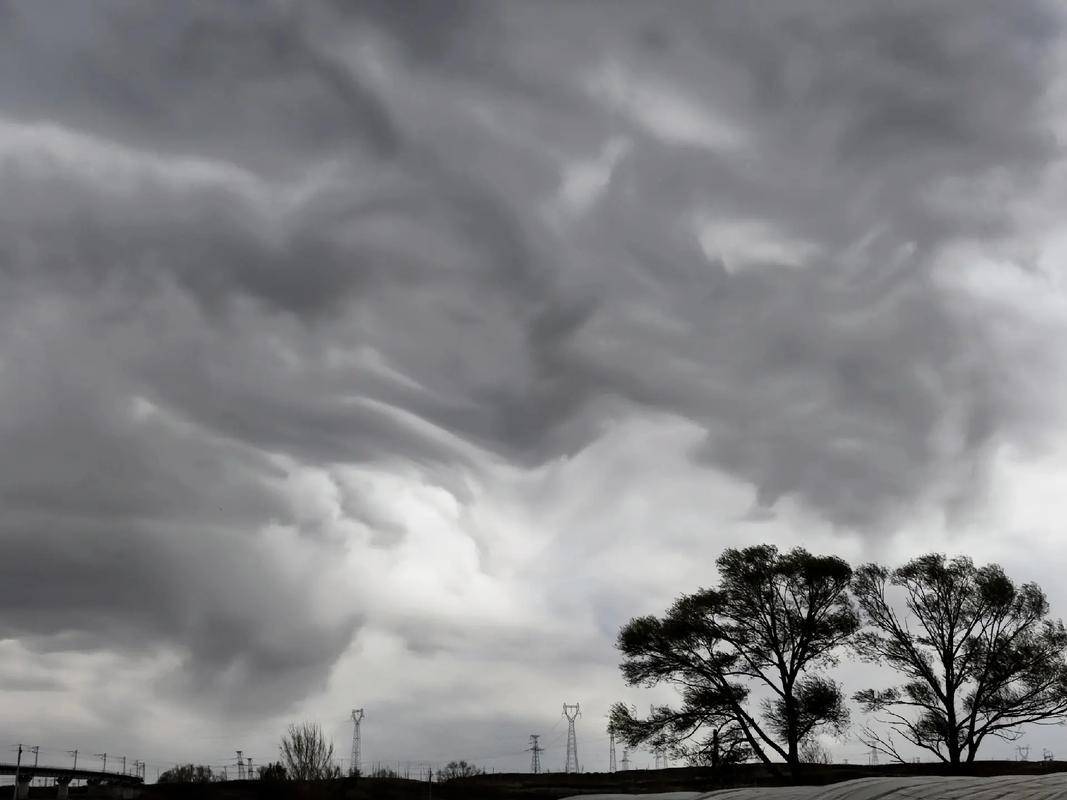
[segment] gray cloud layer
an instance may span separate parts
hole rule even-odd
[[[366,619],[362,608],[326,611],[308,587],[339,544],[303,521],[286,480],[291,465],[408,468],[460,498],[491,464],[531,468],[576,452],[598,439],[609,420],[657,412],[688,418],[707,434],[693,457],[750,482],[764,507],[790,497],[844,531],[880,532],[916,504],[948,510],[974,493],[994,442],[1031,442],[1054,413],[1015,390],[1056,359],[1041,330],[996,304],[982,305],[958,287],[966,247],[1020,253],[1028,222],[1018,203],[1060,158],[1047,103],[1062,27],[1053,7],[1042,2],[852,3],[676,3],[667,13],[646,3],[408,3],[260,4],[6,3],[0,41],[0,524],[0,633],[48,649],[177,647],[185,661],[169,688],[183,695],[196,682],[242,708],[284,705],[316,690]],[[262,535],[270,525],[296,529],[312,555],[298,571]],[[348,513],[375,528],[374,508],[354,501]],[[396,544],[384,527],[375,546]]]

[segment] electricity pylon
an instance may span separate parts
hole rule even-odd
[[[610,743],[609,758],[609,772],[613,773],[617,771],[616,760],[615,735],[613,728],[609,727],[609,739]]]
[[[568,721],[568,731],[565,769],[565,773],[578,772],[579,770],[575,729],[575,719],[581,716],[580,709],[580,705],[576,703],[572,705],[565,703],[563,705],[563,715]]]
[[[539,774],[541,771],[540,753],[544,750],[539,744],[539,735],[531,733],[530,738],[531,746],[528,748],[531,753],[531,767],[530,769],[533,774]]]
[[[623,755],[621,761],[622,771],[628,771],[629,769],[630,760],[628,754],[628,748],[624,747],[623,751]]]
[[[351,718],[353,722],[353,735],[351,753],[350,774],[356,775],[360,773],[361,755],[361,722],[364,717],[364,708],[351,710]]]
[[[243,752],[240,750],[236,750],[236,761],[238,772],[238,780],[245,780],[245,774]]]

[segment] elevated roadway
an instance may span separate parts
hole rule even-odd
[[[108,785],[118,787],[135,787],[143,784],[142,776],[90,769],[73,769],[69,767],[57,767],[45,765],[31,765],[0,762],[0,776],[17,776],[18,786],[16,792],[16,798],[27,798],[29,787],[31,781],[38,778],[54,778],[57,786],[57,798],[64,798],[68,796],[68,787],[73,780],[81,780],[91,784]]]

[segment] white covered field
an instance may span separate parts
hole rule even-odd
[[[638,795],[610,794],[584,795],[566,800],[691,800],[707,798],[711,800],[997,800],[1001,798],[1019,798],[1023,800],[1042,800],[1067,797],[1067,773],[1040,776],[1008,776],[981,778],[958,777],[870,778],[848,781],[826,786],[804,786],[728,789],[705,793],[683,792]]]

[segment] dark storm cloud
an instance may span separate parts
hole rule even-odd
[[[336,153],[366,147],[383,156],[398,146],[397,133],[380,101],[351,73],[312,42],[301,8],[286,3],[182,4],[151,8],[137,3],[109,2],[79,5],[16,3],[13,23],[5,27],[0,96],[9,112],[25,119],[49,119],[157,151],[218,156],[264,169],[291,167],[305,152]]]
[[[5,636],[85,649],[172,645],[187,659],[173,691],[206,682],[238,704],[299,697],[321,682],[360,625],[360,610],[326,613],[263,530],[285,525],[327,566],[334,543],[294,512],[280,462],[322,470],[358,464],[410,467],[461,495],[482,454],[527,467],[586,447],[612,414],[668,411],[698,423],[708,436],[696,455],[752,483],[762,504],[793,497],[834,523],[869,530],[916,502],[948,503],[966,493],[994,438],[1019,435],[1031,410],[1005,388],[1028,369],[1031,343],[1004,342],[934,268],[950,244],[1010,242],[1020,224],[996,199],[1018,197],[1057,155],[1042,114],[1058,22],[1043,3],[844,4],[808,2],[652,5],[415,3],[315,4],[41,4],[12,3],[0,48],[0,437],[4,559],[0,572]],[[376,515],[345,497],[352,519]]]
[[[612,299],[583,334],[590,370],[600,372],[616,390],[649,405],[674,409],[707,426],[708,442],[701,455],[754,482],[762,503],[797,495],[836,522],[864,527],[939,485],[952,497],[968,492],[993,437],[1028,423],[1005,375],[1024,368],[979,319],[955,315],[947,290],[934,279],[932,264],[946,245],[962,239],[994,242],[1010,236],[1016,223],[1003,203],[983,203],[983,181],[992,174],[1003,197],[1021,196],[1057,155],[1041,105],[1051,76],[1048,50],[1058,26],[1044,5],[990,5],[982,15],[969,4],[852,6],[726,3],[657,42],[651,62],[677,86],[737,119],[751,152],[706,154],[644,143],[616,170],[587,249],[591,258],[634,264],[631,273],[616,270]],[[730,262],[730,221],[759,221],[750,238],[784,236],[793,253],[765,256],[736,271],[701,261],[690,233],[679,221],[693,205],[702,205],[711,223],[724,222],[704,247]],[[655,299],[663,318],[622,311],[642,292]],[[952,180],[961,192],[955,205],[933,204],[930,197]],[[804,245],[813,250],[802,270],[785,265]],[[698,52],[687,61],[669,53]]]
[[[348,646],[360,620],[351,613],[338,620],[325,620],[299,584],[291,583],[284,568],[253,538],[188,527],[131,523],[125,528],[80,519],[76,522],[14,514],[4,522],[5,559],[2,565],[4,618],[0,638],[17,638],[42,651],[87,651],[112,648],[128,654],[144,654],[161,645],[176,647],[181,670],[166,682],[186,696],[196,690],[202,702],[215,705],[222,701],[234,711],[281,708],[323,686],[330,666]]]
[[[23,638],[39,649],[84,650],[116,648],[140,654],[160,645],[175,646],[186,673],[213,702],[222,697],[235,707],[251,704],[265,692],[284,705],[323,681],[329,666],[348,645],[360,619],[358,609],[326,614],[304,584],[316,566],[294,573],[284,552],[275,552],[256,533],[262,523],[294,524],[294,510],[277,493],[285,474],[260,454],[225,439],[201,435],[149,405],[113,362],[117,341],[78,340],[81,332],[92,330],[95,314],[73,307],[44,309],[5,304],[2,417],[0,434],[7,456],[0,466],[3,556],[0,562],[0,638]]]

